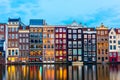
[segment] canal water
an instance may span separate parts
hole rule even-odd
[[[44,64],[40,65],[0,65],[0,80],[120,80],[120,64],[116,64],[112,65],[113,64],[107,65],[109,64],[101,65],[103,64],[91,65],[93,64],[85,65],[74,66],[70,65],[58,64],[53,65],[52,63],[52,65],[48,64]]]

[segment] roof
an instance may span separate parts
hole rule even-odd
[[[117,29],[116,30],[116,34],[120,34],[120,28],[119,28]]]
[[[19,18],[10,18],[9,17],[8,22],[17,22],[22,20]]]
[[[45,20],[41,19],[30,19],[30,20],[29,24],[32,25],[45,25]]]

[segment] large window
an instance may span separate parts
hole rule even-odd
[[[77,49],[73,49],[73,55],[77,55]]]

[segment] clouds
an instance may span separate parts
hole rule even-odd
[[[21,17],[23,22],[26,22],[24,23],[28,24],[30,18],[41,18],[46,19],[47,23],[50,24],[68,24],[75,20],[78,22],[83,22],[81,23],[88,24],[90,26],[97,26],[102,22],[103,22],[107,25],[117,26],[119,25],[119,21],[120,17],[119,14],[120,4],[119,6],[120,1],[118,0],[98,0],[100,1],[93,0],[87,1],[89,0],[0,0],[0,18],[0,22],[2,21],[7,22],[8,17],[12,17],[16,18],[17,17]]]

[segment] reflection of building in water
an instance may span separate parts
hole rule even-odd
[[[98,80],[110,80],[109,77],[109,65],[104,65],[98,64],[97,67],[97,76]]]
[[[43,80],[55,80],[55,69],[54,65],[43,65]]]
[[[110,67],[110,80],[119,80],[120,78],[120,76],[118,74],[118,68],[119,70],[118,65],[114,64],[112,64],[108,67]]]
[[[0,66],[0,80],[3,80],[5,77],[5,66],[1,65]]]
[[[29,77],[28,74],[29,76],[28,68],[30,67],[26,66],[17,66],[9,65],[11,66],[7,66],[6,80],[31,80],[27,78]]]
[[[96,75],[97,77],[96,66],[96,65],[84,65],[84,80],[97,80]]]
[[[29,75],[30,73],[29,78],[28,80],[44,80],[42,76],[43,76],[42,73],[43,73],[42,70],[42,65],[39,66],[35,65],[33,66],[29,66]]]
[[[82,76],[83,72],[82,66],[68,66],[68,80],[83,80],[83,76],[82,78],[83,74]]]
[[[55,65],[55,80],[67,80],[67,65]]]

